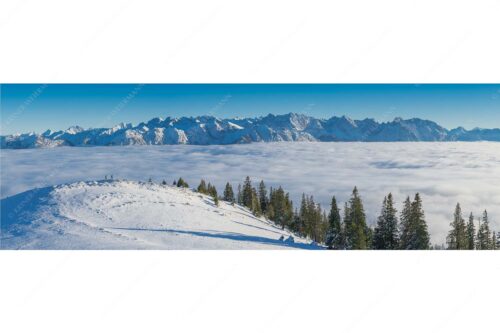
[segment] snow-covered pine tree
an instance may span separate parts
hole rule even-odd
[[[227,181],[224,191],[223,196],[224,200],[233,203],[235,203],[235,199],[233,189],[230,183],[228,182]]]
[[[492,232],[491,248],[492,250],[496,250],[498,249],[497,244],[497,236],[495,231]]]
[[[451,229],[448,234],[447,239],[447,249],[457,250],[468,249],[468,242],[465,222],[462,216],[461,206],[458,202],[455,209],[453,221],[450,223]]]
[[[331,202],[331,206],[330,211],[328,217],[328,227],[326,237],[326,244],[329,249],[342,249],[342,241],[343,237],[342,232],[342,227],[340,214],[340,210],[338,209],[337,202],[335,196],[333,196]]]
[[[466,227],[467,249],[472,250],[476,249],[475,248],[475,237],[476,233],[474,223],[474,217],[472,211],[469,216],[469,219],[466,226]]]
[[[383,203],[381,213],[377,221],[377,224],[374,231],[373,240],[373,247],[376,249],[399,249],[399,239],[398,220],[396,215],[397,211],[394,206],[393,196],[390,192],[386,198],[385,196]]]

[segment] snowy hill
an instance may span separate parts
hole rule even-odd
[[[136,126],[129,124],[120,124],[111,128],[84,129],[76,125],[64,131],[56,131],[48,130],[41,134],[31,133],[0,136],[0,148],[27,148],[69,146],[149,145],[182,144],[204,145],[219,144],[231,144],[255,142],[304,141],[365,141],[369,142],[424,141],[500,141],[500,129],[475,129],[468,131],[463,128],[448,130],[431,121],[416,118],[405,120],[397,117],[393,121],[379,123],[372,119],[354,120],[344,116],[327,119],[319,119],[301,114],[290,113],[285,115],[269,115],[264,117],[239,119],[221,119],[211,116],[171,118],[155,118],[145,123],[141,123]]]
[[[254,216],[247,210],[237,205],[233,206],[221,201],[219,207],[215,206],[211,198],[188,189],[128,181],[100,181],[96,182],[82,182],[32,190],[1,200],[1,239],[0,248],[5,249],[288,249],[320,249],[306,240],[294,236],[292,241],[289,232],[276,227],[270,222]]]

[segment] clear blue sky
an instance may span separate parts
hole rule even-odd
[[[251,117],[265,115],[269,113],[280,114],[295,112],[323,118],[345,115],[355,119],[373,118],[379,121],[389,121],[396,117],[410,118],[415,117],[432,120],[448,128],[463,126],[469,129],[475,127],[500,127],[500,85],[462,84],[417,85],[405,84],[376,85],[362,84],[182,84],[155,84],[142,86],[134,84],[62,84],[48,85],[34,84],[20,85],[2,84],[1,89],[1,134],[32,131],[41,132],[49,128],[56,130],[75,125],[86,127],[109,127],[121,122],[130,122],[136,124],[154,117],[210,115],[221,117]]]

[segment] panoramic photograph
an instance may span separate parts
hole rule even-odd
[[[70,250],[144,249],[165,250],[229,250],[274,249],[293,250],[500,250],[500,85],[496,84],[1,84],[1,186],[1,249]]]

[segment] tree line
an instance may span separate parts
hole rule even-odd
[[[453,221],[450,223],[451,229],[448,234],[447,239],[447,246],[449,249],[462,250],[491,250],[500,249],[500,239],[498,239],[495,231],[491,231],[489,225],[489,218],[486,209],[483,213],[482,216],[477,218],[478,224],[477,233],[476,231],[474,221],[475,219],[472,211],[469,215],[467,223],[465,221],[463,217],[461,208],[459,203],[457,203],[454,214]]]
[[[246,207],[257,217],[264,216],[282,229],[286,229],[302,237],[308,238],[331,249],[385,249],[392,250],[401,249],[410,250],[441,249],[445,246],[431,245],[430,237],[420,194],[416,193],[412,199],[408,196],[404,202],[400,214],[395,207],[395,202],[391,192],[383,198],[381,210],[374,227],[368,225],[363,203],[357,187],[354,188],[350,197],[340,210],[335,196],[332,197],[328,213],[314,199],[312,195],[302,194],[300,206],[295,208],[289,194],[280,186],[276,188],[270,187],[269,192],[263,180],[256,187],[252,186],[251,178],[247,176],[242,185],[238,184],[236,193],[230,183],[226,183],[222,196],[218,195],[216,187],[202,179],[196,190],[200,193],[210,195],[217,206],[220,200]],[[486,209],[478,220],[478,226],[476,231],[474,214],[470,213],[467,224],[462,216],[461,205],[457,203],[446,241],[446,248],[458,250],[491,250],[500,249],[500,242],[495,231],[490,230],[488,215]],[[190,186],[180,177],[173,185],[180,187]]]

